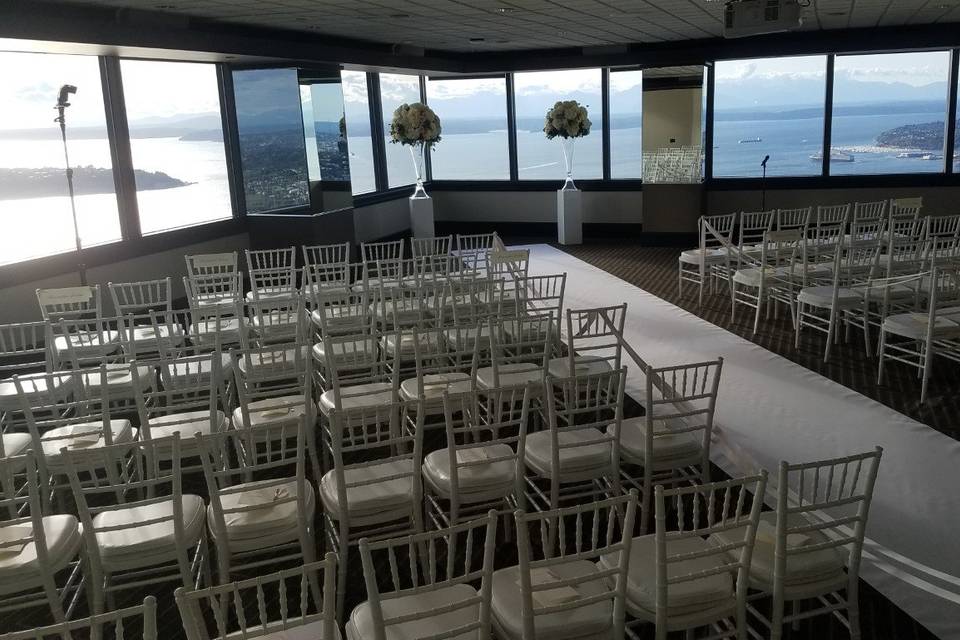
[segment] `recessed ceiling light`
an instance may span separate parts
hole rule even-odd
[[[404,13],[392,13],[394,14],[389,14],[389,17],[393,19],[406,19],[411,17],[410,14]]]
[[[847,15],[847,11],[838,10],[834,10],[836,11],[831,11],[825,12],[825,15],[830,16],[838,17]]]
[[[486,39],[483,37],[471,37],[470,39],[469,37],[469,42],[474,43],[481,43],[485,42]]]
[[[515,9],[512,7],[497,7],[495,11],[501,14],[507,14],[513,12]]]
[[[172,9],[176,9],[178,5],[172,4],[159,4],[155,6],[157,7],[155,8],[163,10]]]

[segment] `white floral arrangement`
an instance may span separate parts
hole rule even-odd
[[[546,114],[543,130],[549,140],[559,136],[565,139],[570,138],[576,138],[589,135],[592,123],[588,117],[587,107],[580,105],[575,99],[566,101],[558,101]]]
[[[418,102],[410,104],[402,104],[394,111],[390,126],[391,143],[399,143],[405,145],[421,145],[429,146],[441,140],[441,120],[430,107]]]

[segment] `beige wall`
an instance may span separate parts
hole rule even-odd
[[[702,94],[699,88],[647,91],[643,92],[643,139],[642,146],[644,151],[651,151],[664,147],[677,147],[687,145],[695,145],[700,143],[700,127]]]

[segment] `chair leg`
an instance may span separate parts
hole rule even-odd
[[[799,349],[802,325],[803,304],[798,301],[796,311],[796,318],[794,322],[795,337],[794,344],[794,349]]]
[[[682,298],[683,292],[683,263],[680,263],[678,269],[678,298]]]
[[[878,351],[878,361],[879,359],[878,370],[877,385],[881,385],[883,381],[884,371],[884,358],[886,342],[886,334],[881,328],[880,333]]]
[[[934,351],[932,345],[928,345],[925,350],[922,368],[921,398],[920,401],[921,405],[926,402],[928,386],[933,359]]]
[[[859,608],[859,580],[851,580],[847,590],[847,615],[849,626],[851,640],[860,640],[861,634]]]
[[[824,354],[824,363],[828,362],[832,345],[835,338],[837,319],[832,310],[828,322],[828,331]]]
[[[339,548],[337,568],[337,594],[336,613],[338,621],[344,621],[344,613],[349,547],[348,543],[349,527],[345,519],[339,522]]]

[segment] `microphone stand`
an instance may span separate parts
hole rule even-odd
[[[82,246],[79,231],[77,214],[75,204],[75,199],[73,177],[73,170],[70,165],[66,135],[65,114],[65,109],[69,104],[59,100],[55,108],[59,111],[58,117],[53,120],[59,124],[63,143],[66,168],[66,172],[74,232],[75,236],[75,243],[78,265],[78,269],[81,285],[86,286],[87,282],[86,266],[83,261]]]
[[[766,211],[765,202],[765,186],[766,174],[767,162],[770,156],[766,156],[761,164],[762,168],[761,195],[761,211]]]

